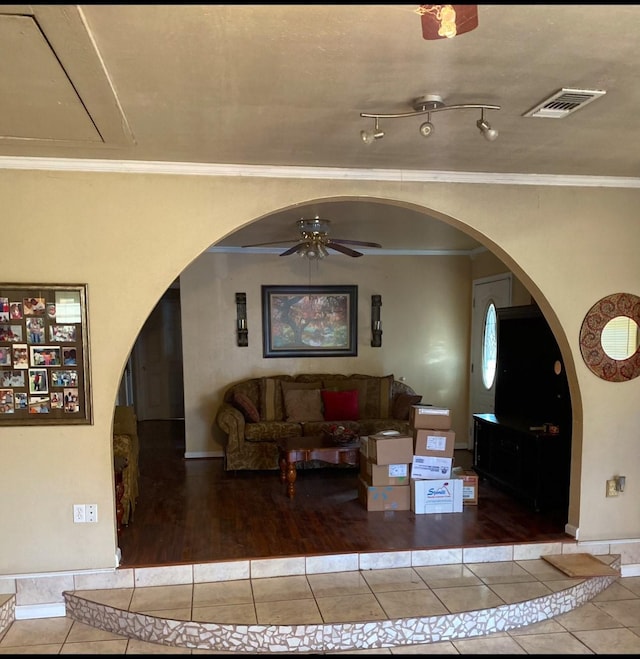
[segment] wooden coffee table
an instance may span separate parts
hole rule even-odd
[[[323,435],[315,436],[295,437],[276,440],[279,452],[280,479],[283,484],[287,483],[287,494],[289,498],[293,498],[295,494],[296,470],[296,462],[318,460],[333,464],[346,464],[358,466],[360,443],[359,438],[348,444],[337,444]]]

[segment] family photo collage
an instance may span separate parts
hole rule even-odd
[[[86,403],[85,324],[83,298],[80,290],[0,288],[0,422],[33,422],[38,420],[64,422],[87,417]]]

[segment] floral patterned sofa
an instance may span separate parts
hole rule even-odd
[[[278,469],[278,453],[275,440],[281,438],[320,434],[331,425],[340,425],[357,430],[360,435],[368,435],[384,430],[397,430],[403,433],[409,433],[409,407],[421,401],[421,396],[405,383],[395,380],[393,375],[384,376],[331,374],[301,374],[294,376],[282,374],[244,380],[228,387],[223,396],[223,402],[216,415],[216,424],[224,432],[225,470],[254,469]]]

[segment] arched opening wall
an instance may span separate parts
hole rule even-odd
[[[640,514],[631,497],[604,499],[604,481],[624,467],[629,490],[640,477],[635,435],[640,421],[637,403],[640,381],[614,384],[598,380],[582,362],[577,338],[584,315],[597,299],[617,290],[637,293],[638,273],[635,251],[640,231],[632,210],[638,206],[638,191],[618,189],[332,179],[268,176],[202,176],[6,170],[0,172],[0,190],[11,239],[0,266],[3,282],[87,283],[88,295],[94,424],[80,427],[5,427],[0,449],[5,495],[0,503],[5,541],[0,545],[2,575],[113,567],[116,545],[111,442],[113,407],[124,364],[145,319],[166,288],[214,242],[246,223],[280,209],[312,199],[360,196],[415,205],[477,237],[501,258],[536,296],[560,344],[569,372],[574,413],[582,407],[582,420],[575,419],[570,523],[580,527],[580,540],[640,538]],[[203,305],[232,300],[236,289],[222,265],[218,276],[203,294]],[[102,515],[97,525],[73,525],[71,510],[77,501],[97,501]],[[185,372],[185,398],[204,408],[207,394]],[[233,331],[234,316],[229,317],[229,333]]]

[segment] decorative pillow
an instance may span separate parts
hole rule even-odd
[[[281,379],[264,377],[260,379],[260,416],[263,421],[282,421],[284,418],[284,408],[281,384]]]
[[[322,390],[322,382],[318,380],[318,381],[308,381],[303,382],[293,381],[282,381],[280,384],[284,396],[289,390],[314,389]]]
[[[320,389],[315,388],[313,389],[292,389],[284,392],[284,403],[285,407],[286,421],[290,422],[313,421],[320,421],[324,420],[322,409],[322,401]]]
[[[338,391],[322,390],[321,393],[324,406],[324,421],[359,420],[358,389],[345,391]]]
[[[392,374],[385,376],[374,376],[358,374],[352,374],[351,380],[363,382],[366,386],[366,397],[361,393],[359,402],[361,418],[372,419],[382,419],[391,418],[391,396],[394,380],[394,375]]]
[[[409,414],[411,406],[420,403],[422,399],[422,395],[415,395],[402,393],[396,396],[393,402],[392,418],[400,420],[409,420]]]
[[[348,378],[343,379],[324,379],[322,389],[334,391],[350,391],[356,389],[358,392],[358,408],[359,418],[371,418],[365,415],[367,395],[367,382],[364,380],[356,380]]]
[[[240,392],[235,392],[234,395],[233,401],[236,407],[243,413],[245,420],[258,423],[260,420],[260,416],[256,407],[249,397],[245,394]]]

